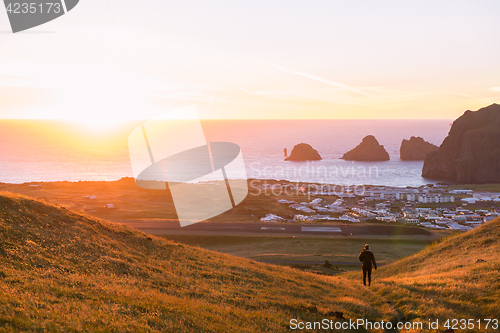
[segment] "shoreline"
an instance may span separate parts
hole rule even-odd
[[[362,220],[382,216],[385,223],[402,217],[402,208],[413,210],[427,207],[432,210],[453,210],[466,204],[460,200],[467,198],[472,198],[474,191],[500,193],[500,184],[474,185],[438,185],[401,188],[397,187],[366,185],[358,188],[362,192],[357,192],[355,187],[346,187],[311,183],[266,179],[248,179],[248,193],[244,200],[233,208],[208,220],[214,222],[257,222],[270,215],[288,222],[303,215],[303,222],[307,222],[311,215],[318,216],[316,220],[323,219],[328,223],[347,214],[353,216],[353,223],[366,215]],[[163,190],[145,189],[137,186],[133,178],[127,177],[117,181],[35,182],[16,184],[0,183],[0,191],[8,191],[25,195],[101,218],[112,220],[134,220],[177,219],[176,209],[169,189]],[[500,202],[468,203],[468,209],[486,209],[490,211],[494,205],[500,212]],[[205,191],[208,196],[219,188],[218,186],[202,186],[218,182],[199,183],[199,191]],[[368,213],[365,211],[378,211],[383,205],[388,213]],[[453,191],[454,200],[447,199]],[[220,186],[225,186],[224,182],[219,181]],[[312,203],[319,200],[320,204]]]
[[[290,183],[294,183],[322,185],[349,186],[381,187],[391,187],[398,188],[413,187],[417,188],[429,185],[458,186],[492,185],[490,184],[455,184],[438,180],[434,180],[428,179],[431,181],[435,181],[435,183],[428,183],[423,185],[417,186],[405,185],[407,186],[400,186],[377,184],[351,184],[347,185],[331,182],[319,182],[300,180],[294,180],[279,178],[246,178],[249,181],[267,181],[281,183],[285,182]],[[98,182],[110,183],[134,179],[134,177],[125,176],[115,180],[66,180],[44,181],[40,181],[36,180],[24,182],[8,182],[0,181],[0,184],[9,185],[40,185],[54,183],[70,183],[74,184],[81,183],[100,183]],[[204,184],[216,182],[222,182],[225,180],[211,180],[189,183],[190,184]],[[231,180],[243,180],[244,178],[232,178]]]
[[[271,185],[281,184],[294,185],[336,186],[341,188],[364,187],[367,189],[376,188],[386,188],[399,189],[431,187],[437,187],[453,189],[466,189],[489,192],[500,192],[500,183],[470,184],[464,184],[444,182],[429,183],[424,185],[416,186],[407,185],[407,186],[382,185],[366,184],[356,184],[346,185],[331,183],[312,182],[302,181],[295,181],[283,179],[263,178],[248,178],[247,181],[250,185],[253,182],[267,182]],[[35,188],[38,187],[43,187],[44,185],[55,184],[63,185],[68,184],[84,184],[88,185],[97,184],[111,184],[126,181],[135,181],[133,177],[123,177],[117,180],[88,180],[70,181],[66,180],[52,181],[34,181],[19,183],[0,182],[0,187],[5,186],[27,186]],[[190,184],[197,184],[201,185],[217,183],[218,182],[222,184],[223,180],[208,180]],[[231,180],[243,180],[241,179],[228,179]]]

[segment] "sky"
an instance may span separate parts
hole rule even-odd
[[[107,124],[133,119],[148,119],[167,111],[195,104],[202,118],[221,119],[454,119],[467,110],[475,110],[500,101],[500,19],[500,0],[459,1],[401,1],[378,0],[340,1],[254,0],[250,1],[80,0],[79,4],[67,14],[51,22],[24,32],[12,34],[6,12],[0,7],[0,119],[67,119],[85,122]]]

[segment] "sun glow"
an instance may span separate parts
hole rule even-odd
[[[37,112],[43,114],[42,118],[63,120],[78,124],[88,129],[97,130],[103,130],[121,125],[132,120],[151,118],[164,111],[159,107],[146,102],[150,94],[150,90],[155,86],[155,82],[134,74],[100,66],[86,66],[74,67],[74,68],[63,73],[59,72],[48,80],[40,81],[38,85],[57,92],[57,96],[51,104],[41,106]]]
[[[73,119],[67,120],[72,123],[73,123],[86,130],[95,131],[105,131],[120,127],[128,121],[121,119],[115,119],[112,117],[104,118],[100,118],[88,117],[90,118]]]

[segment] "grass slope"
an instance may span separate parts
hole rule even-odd
[[[479,319],[500,317],[500,243],[500,220],[495,220],[473,231],[448,238],[414,255],[381,268],[374,273],[374,283],[370,289],[360,286],[360,272],[346,274],[342,277],[319,276],[283,267],[268,265],[188,246],[145,234],[127,227],[86,216],[19,195],[0,193],[0,332],[87,332],[282,332],[288,330],[290,318],[306,321],[320,321],[327,310],[342,311],[348,319],[424,321],[430,318],[443,322],[448,319]],[[482,327],[481,332],[490,332]]]
[[[454,236],[437,243],[414,255],[377,270],[377,279],[373,289],[377,294],[385,299],[394,303],[406,320],[435,318],[443,322],[449,319],[476,319],[493,318],[500,319],[500,218],[486,224],[472,231]],[[484,328],[480,330],[476,329],[471,331],[486,331]]]
[[[26,197],[2,192],[0,196],[0,331],[19,332],[43,332],[52,331],[81,332],[85,331],[110,332],[286,332],[290,319],[322,320],[322,313],[332,310],[344,312],[347,318],[364,318],[375,320],[395,318],[397,313],[374,293],[349,280],[319,276],[290,269],[264,264],[179,244],[122,226],[79,214]]]

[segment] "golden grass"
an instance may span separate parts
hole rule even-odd
[[[374,294],[349,280],[323,277],[286,268],[281,268],[179,244],[142,233],[124,226],[82,215],[18,195],[0,193],[0,331],[27,332],[63,331],[130,332],[278,332],[287,330],[291,318],[311,321],[324,319],[322,314],[331,310],[344,312],[347,318],[393,319],[396,313],[387,306],[379,306]]]
[[[443,322],[449,319],[478,319],[493,318],[500,319],[500,220],[497,219],[473,231],[457,235],[435,244],[419,253],[382,268],[377,273],[377,282],[372,289],[386,299],[395,303],[396,308],[404,315],[407,320],[417,319],[425,320],[429,318],[438,319]],[[477,262],[479,258],[485,262]],[[479,331],[476,329],[469,332]]]
[[[451,237],[428,247],[419,253],[381,268],[374,273],[374,282],[370,289],[361,286],[359,272],[333,277],[320,276],[283,267],[269,265],[185,245],[143,233],[127,227],[80,214],[19,195],[0,193],[0,332],[236,332],[281,332],[289,330],[289,321],[293,318],[306,321],[319,321],[327,311],[342,311],[347,319],[425,321],[429,319],[479,319],[500,317],[500,259],[499,252],[500,220],[493,221],[473,231]],[[477,259],[486,260],[476,264]]]

